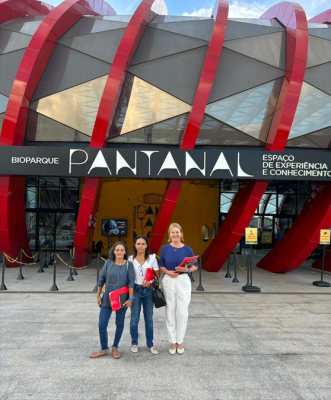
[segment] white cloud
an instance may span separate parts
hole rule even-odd
[[[255,2],[249,3],[241,1],[235,1],[230,4],[229,11],[229,18],[260,18],[260,17],[269,7],[268,5],[264,5],[260,3]]]
[[[183,13],[183,16],[189,16],[206,17],[211,17],[212,12],[212,8],[201,8],[201,9],[194,11],[191,13],[186,13],[188,12]]]

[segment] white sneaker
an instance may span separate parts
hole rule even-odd
[[[136,353],[138,352],[138,345],[132,345],[131,350],[131,352]]]
[[[158,354],[158,350],[153,346],[153,347],[147,349],[154,355],[157,355]]]

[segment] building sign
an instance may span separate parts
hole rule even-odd
[[[237,148],[201,149],[188,151],[176,149],[172,150],[152,147],[147,149],[111,148],[101,149],[56,147],[51,146],[43,147],[30,147],[0,146],[0,175],[76,176],[81,177],[168,178],[221,179],[310,180],[331,181],[331,150],[313,150],[297,149],[287,150],[281,153],[267,152],[260,148]]]
[[[331,231],[329,230],[322,230],[324,229],[320,230],[320,244],[325,245],[329,245],[330,243],[330,233]]]
[[[102,235],[109,236],[127,236],[127,220],[109,219],[103,219],[102,222]]]
[[[258,239],[257,228],[245,228],[245,243],[248,244],[258,244]]]

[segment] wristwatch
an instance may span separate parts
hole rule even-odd
[[[150,284],[153,284],[153,280],[150,280]]]

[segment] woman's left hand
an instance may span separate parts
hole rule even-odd
[[[123,304],[123,307],[128,308],[132,306],[132,301],[128,300]]]
[[[175,269],[177,270],[175,271],[182,272],[186,272],[187,273],[188,272],[188,268],[186,266],[182,267],[177,266]]]

